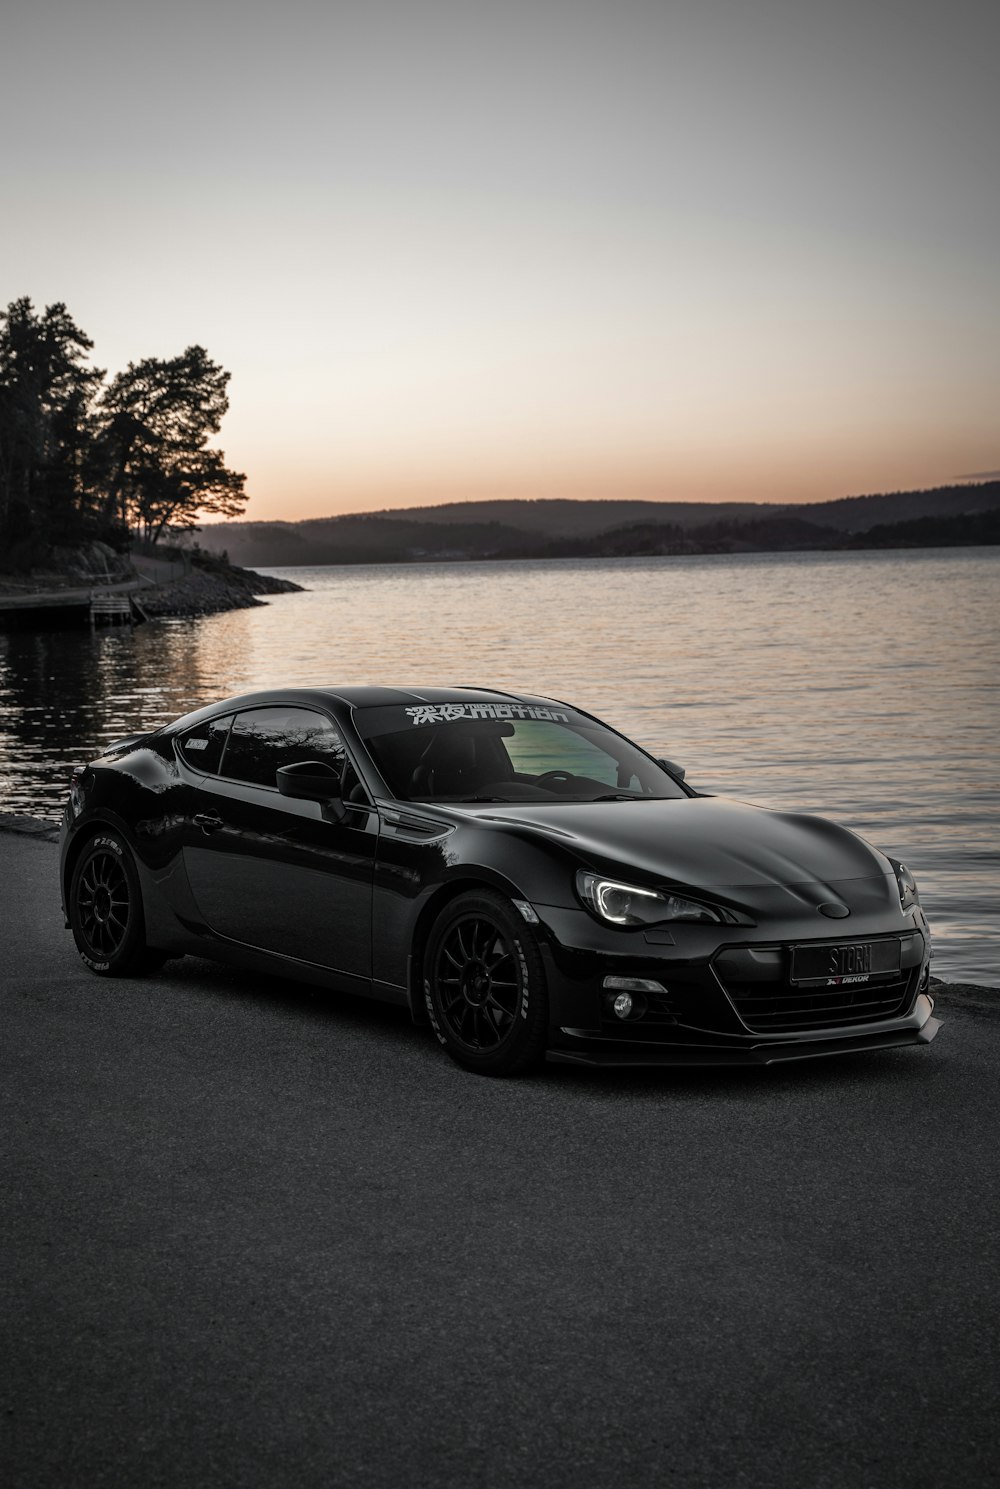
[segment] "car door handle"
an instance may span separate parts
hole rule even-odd
[[[206,834],[214,832],[224,827],[224,822],[222,818],[216,814],[196,813],[193,818],[194,823]]]

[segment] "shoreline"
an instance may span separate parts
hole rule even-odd
[[[193,566],[187,574],[143,591],[138,598],[149,620],[178,617],[193,617],[259,606],[265,603],[258,596],[303,591],[303,586],[291,580],[263,574],[231,564],[221,564],[208,567]]]
[[[930,983],[933,997],[987,1012],[1000,1012],[1000,987],[960,982],[949,982],[932,976]],[[26,814],[0,812],[0,833],[18,834],[53,844],[58,842],[60,829],[58,823]]]
[[[680,563],[691,560],[720,559],[798,559],[802,558],[855,559],[868,555],[874,558],[903,554],[909,556],[934,556],[967,552],[994,553],[1000,544],[971,544],[961,545],[858,549],[837,548],[752,550],[678,553],[610,553],[602,555],[572,554],[512,556],[498,554],[470,556],[456,554],[397,557],[382,559],[356,559],[349,557],[306,561],[301,559],[277,562],[254,560],[260,566],[249,571],[258,574],[272,574],[276,571],[306,571],[316,569],[335,569],[390,568],[470,566],[480,567],[522,564],[579,566],[616,563],[637,565],[660,560]]]
[[[116,555],[95,545],[74,556],[76,561],[49,571],[24,575],[0,574],[0,631],[45,629],[94,625],[94,611],[104,602],[115,601],[116,618],[134,624],[166,618],[192,618],[265,604],[259,596],[303,591],[302,584],[235,565],[210,552],[176,556]]]

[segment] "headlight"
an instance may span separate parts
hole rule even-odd
[[[915,879],[907,867],[903,864],[890,859],[895,873],[901,906],[904,912],[919,904],[919,895]]]
[[[660,924],[665,921],[721,922],[722,918],[715,910],[679,895],[658,892],[580,870],[576,877],[577,890],[584,904],[602,920],[616,925],[627,926]]]

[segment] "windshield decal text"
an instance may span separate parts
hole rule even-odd
[[[519,719],[543,720],[568,723],[570,718],[568,712],[543,707],[515,704],[483,703],[453,703],[407,707],[405,711],[413,725],[433,724],[472,719],[510,720]]]

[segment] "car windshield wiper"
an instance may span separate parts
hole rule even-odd
[[[459,799],[458,804],[481,803],[509,803],[510,799],[498,796],[486,795],[477,795]]]
[[[608,793],[590,799],[597,802],[606,801],[613,801],[624,800],[637,801],[645,798],[630,793]]]

